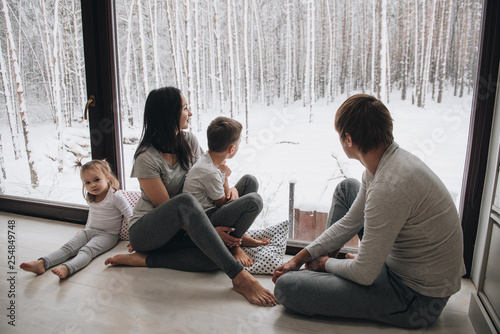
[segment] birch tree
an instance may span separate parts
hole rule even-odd
[[[0,41],[0,69],[1,85],[0,87],[4,93],[5,102],[10,132],[12,137],[12,141],[15,159],[15,160],[19,160],[21,157],[21,151],[19,145],[19,138],[17,130],[16,121],[15,107],[11,97],[12,91],[9,74],[7,70],[7,64],[4,59],[3,54],[2,45]],[[1,156],[3,157],[3,153]]]
[[[8,42],[7,43],[11,57],[11,62],[15,78],[17,91],[19,109],[25,145],[30,173],[31,186],[38,187],[39,183],[38,174],[33,155],[33,151],[30,140],[30,133],[28,116],[25,102],[23,80],[21,74],[21,70],[18,63],[16,47],[14,42],[10,18],[7,2],[7,0],[2,0],[2,10],[4,18],[5,32]]]

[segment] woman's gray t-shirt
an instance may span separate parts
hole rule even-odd
[[[179,161],[173,165],[169,164],[162,156],[160,151],[151,146],[141,153],[135,160],[130,177],[141,178],[160,178],[165,186],[171,198],[181,193],[186,175],[188,171],[183,169]],[[133,214],[130,220],[130,227],[140,218],[145,214],[153,210],[155,207],[141,187],[141,196],[134,208]],[[192,133],[184,132],[187,140],[193,152],[194,158],[194,163],[203,153],[203,152],[196,138]]]

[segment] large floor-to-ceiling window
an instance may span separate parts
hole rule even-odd
[[[48,0],[35,2],[2,0],[0,43],[1,104],[0,109],[1,159],[0,192],[4,211],[22,202],[15,210],[50,216],[48,206],[84,208],[79,176],[72,166],[76,159],[107,158],[114,166],[125,188],[138,189],[137,181],[129,178],[132,156],[141,134],[144,99],[150,90],[165,85],[177,86],[183,91],[194,114],[190,129],[206,149],[205,130],[210,120],[221,114],[238,119],[245,126],[241,150],[228,164],[233,170],[233,182],[245,173],[252,173],[259,179],[265,207],[256,225],[267,226],[289,218],[289,184],[294,183],[295,239],[306,241],[315,236],[299,234],[301,220],[321,231],[335,185],[345,177],[360,177],[363,167],[345,157],[333,128],[333,117],[338,106],[350,95],[360,92],[376,95],[387,105],[394,116],[396,142],[422,158],[443,180],[462,212],[469,204],[461,202],[463,167],[472,168],[466,157],[471,112],[488,99],[474,94],[479,84],[487,87],[487,73],[477,76],[478,50],[487,53],[479,43],[488,31],[483,14],[486,2],[477,0],[377,1],[271,1],[247,0],[238,2],[212,1],[76,1]],[[89,108],[87,121],[84,110],[86,103],[96,101]],[[30,203],[38,203],[35,210],[30,209]],[[85,219],[81,210],[76,220]],[[71,212],[59,217],[71,219]]]

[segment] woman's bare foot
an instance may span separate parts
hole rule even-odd
[[[242,241],[241,246],[244,247],[256,247],[260,246],[267,245],[270,243],[270,239],[266,238],[264,238],[260,240],[255,239],[250,237],[245,234],[242,237]]]
[[[229,249],[230,251],[238,262],[239,262],[245,267],[251,267],[253,264],[253,260],[240,248],[242,247],[233,247]]]
[[[242,270],[232,281],[234,290],[239,293],[243,295],[250,303],[262,306],[274,306],[278,303],[274,295],[270,291],[265,288],[249,273],[245,270]]]
[[[109,258],[105,260],[105,265],[123,265],[139,267],[145,267],[146,265],[146,256],[148,256],[144,253],[136,252],[135,253],[129,254],[119,254]]]
[[[31,272],[32,272],[39,275],[44,273],[45,271],[45,264],[44,260],[40,259],[40,260],[22,263],[21,262],[20,268],[26,271]]]
[[[61,279],[64,279],[68,277],[69,275],[69,270],[67,266],[65,265],[60,265],[56,267],[52,269],[51,268],[51,272],[56,275]]]
[[[325,266],[328,259],[330,259],[330,257],[328,256],[322,256],[320,257],[319,257],[314,260],[310,261],[305,264],[305,269],[308,270],[321,272],[325,272],[326,271]]]

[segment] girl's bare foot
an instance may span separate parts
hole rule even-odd
[[[266,238],[264,238],[260,240],[255,239],[250,237],[245,234],[242,237],[242,241],[241,246],[244,247],[256,247],[260,246],[267,245],[270,243],[270,239]]]
[[[67,266],[65,265],[60,265],[56,267],[52,269],[51,268],[51,272],[58,276],[60,279],[64,279],[68,277],[69,275],[69,270]]]
[[[40,259],[40,260],[22,263],[21,262],[20,268],[26,271],[32,272],[39,275],[44,273],[45,271],[45,264],[44,260]]]
[[[145,267],[146,265],[146,255],[145,253],[135,252],[136,253],[128,254],[119,254],[109,258],[105,260],[105,265],[123,265],[139,267]]]
[[[242,247],[233,247],[229,249],[230,251],[238,262],[239,262],[245,267],[251,267],[253,264],[253,260],[240,248]]]
[[[233,287],[235,291],[243,295],[250,303],[262,306],[274,306],[278,303],[274,295],[270,291],[265,288],[249,273],[245,270],[242,270],[233,280]]]

